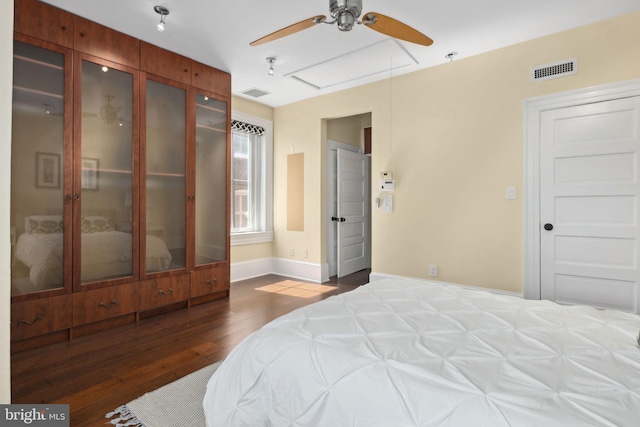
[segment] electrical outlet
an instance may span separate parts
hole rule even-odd
[[[295,256],[295,251],[292,247],[290,250],[290,256]]]
[[[304,259],[308,258],[308,250],[305,249],[303,252],[303,258],[306,258]]]
[[[437,277],[438,273],[438,269],[437,265],[430,265],[429,270],[429,275],[432,277]]]

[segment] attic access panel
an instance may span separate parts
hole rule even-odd
[[[389,39],[324,61],[284,75],[284,77],[289,77],[298,80],[319,90],[364,78],[384,73],[390,73],[394,70],[418,64],[417,60],[395,39]]]

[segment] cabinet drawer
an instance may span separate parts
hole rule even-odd
[[[168,277],[158,279],[148,280],[140,283],[138,293],[138,302],[139,310],[143,311],[167,305],[188,299],[189,295],[189,274]]]
[[[66,329],[71,328],[71,294],[54,297],[11,304],[11,339],[15,341]]]
[[[215,266],[210,269],[205,270],[193,271],[191,274],[191,279],[190,296],[195,297],[227,290],[229,289],[229,268],[226,264],[222,266]]]
[[[73,294],[73,325],[77,326],[111,318],[126,314],[132,313],[137,311],[137,283],[115,286],[80,292]]]

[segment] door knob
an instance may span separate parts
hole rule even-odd
[[[548,223],[544,225],[544,229],[548,231],[554,230],[553,229],[553,225],[549,223]]]

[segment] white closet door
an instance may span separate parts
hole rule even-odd
[[[640,233],[638,222],[640,188],[638,180],[640,136],[640,96],[546,111],[542,113],[541,130],[541,225],[541,298],[569,304],[581,303],[638,312],[640,278],[638,264]]]

